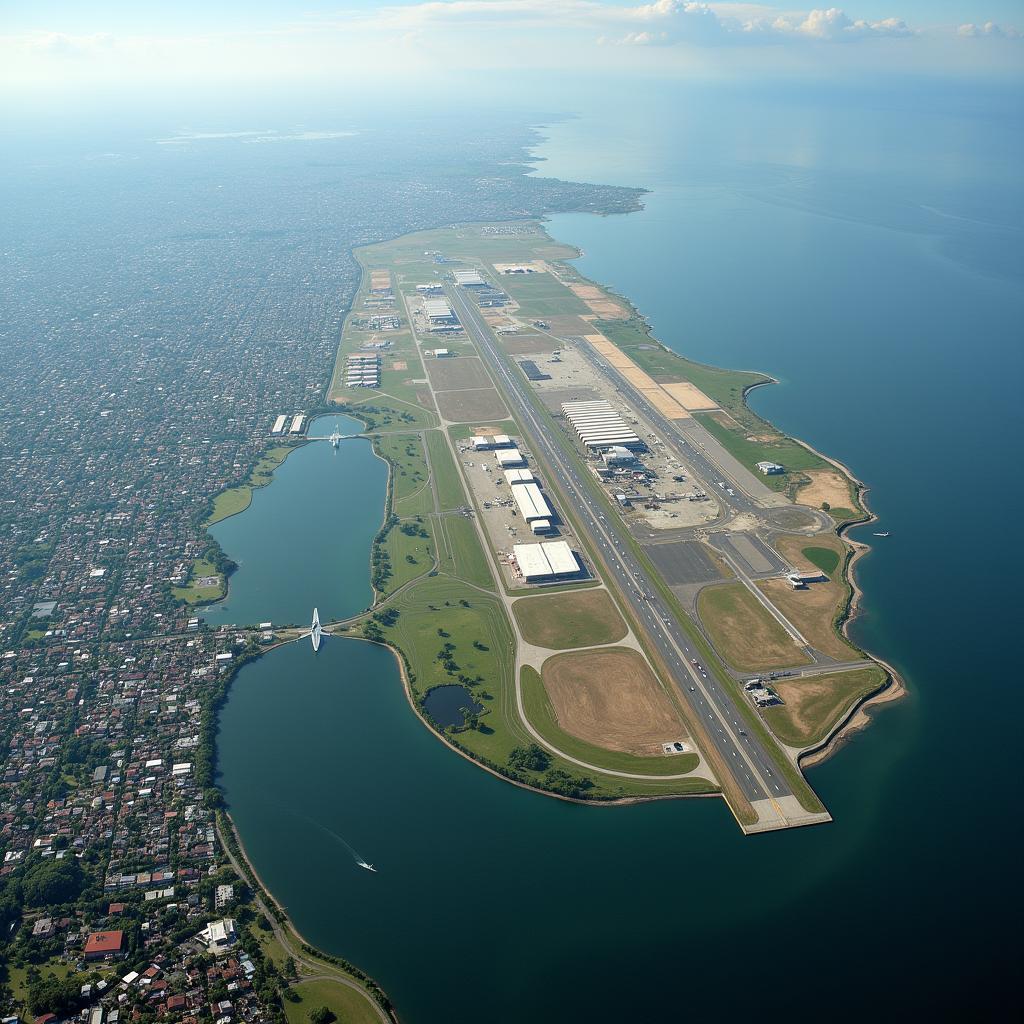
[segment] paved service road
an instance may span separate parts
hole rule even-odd
[[[580,478],[576,463],[552,439],[550,426],[542,423],[524,391],[525,382],[509,369],[477,308],[456,287],[446,289],[462,323],[484,357],[536,450],[540,450],[554,473],[563,499],[568,501],[598,547],[612,577],[667,666],[693,716],[700,720],[705,732],[748,801],[771,801],[783,827],[786,816],[774,800],[792,796],[792,791],[757,737],[746,733],[740,712],[721,682],[700,661],[683,629],[658,597],[649,576],[629,549],[627,528],[618,516],[605,514],[606,510]]]

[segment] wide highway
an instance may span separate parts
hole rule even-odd
[[[575,461],[551,437],[551,426],[541,421],[525,391],[527,383],[507,365],[477,308],[454,286],[445,287],[463,325],[489,365],[495,381],[501,385],[536,450],[542,451],[563,496],[590,534],[619,589],[667,665],[693,716],[701,721],[705,733],[746,798],[751,802],[792,795],[791,789],[757,737],[746,732],[743,719],[730,694],[693,650],[688,636],[658,596],[647,572],[630,550],[627,527],[616,514],[606,515],[606,508],[583,482]],[[784,816],[776,803],[779,816]]]

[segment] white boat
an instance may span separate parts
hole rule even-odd
[[[342,437],[339,432],[335,430],[330,437],[330,442],[334,448],[338,448]]]
[[[886,532],[875,532],[873,535],[877,537],[885,538],[890,536],[890,534],[887,530]]]
[[[376,868],[371,864],[361,860],[357,862],[358,866],[369,871],[376,873]]]

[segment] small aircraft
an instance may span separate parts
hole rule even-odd
[[[314,652],[318,652],[321,641],[325,635],[322,630],[318,614],[318,609],[314,607],[312,621],[310,631],[301,635],[299,639],[310,637]]]
[[[358,866],[369,871],[376,873],[377,869],[370,863],[360,860],[357,861]]]

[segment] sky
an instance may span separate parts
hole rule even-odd
[[[1024,70],[1024,2],[1020,0],[851,0],[842,7],[814,7],[772,2],[690,2],[686,0],[342,0],[330,4],[319,0],[177,0],[173,4],[122,0],[0,0],[0,97],[28,103],[80,102],[87,96],[196,94],[264,89],[427,90],[474,79],[497,91],[545,91],[559,81],[570,91],[582,81],[661,77],[718,81],[780,77],[837,80],[891,75],[1019,82]]]

